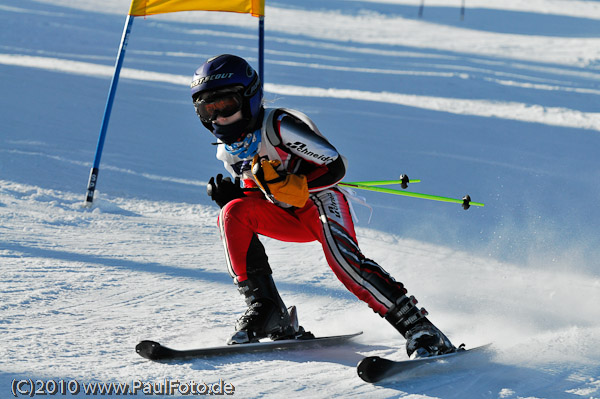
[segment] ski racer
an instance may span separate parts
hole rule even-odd
[[[221,208],[218,221],[229,273],[249,307],[238,320],[228,344],[245,344],[267,337],[274,339],[297,338],[303,330],[285,306],[274,283],[267,255],[260,239],[260,235],[287,242],[320,242],[329,266],[345,287],[391,324],[407,340],[406,349],[409,357],[425,357],[457,351],[449,339],[428,320],[426,311],[417,307],[413,296],[407,296],[407,290],[374,261],[365,257],[359,248],[348,202],[344,193],[337,185],[346,173],[346,161],[305,114],[291,109],[264,109],[262,84],[255,70],[243,59],[234,55],[224,54],[209,59],[196,70],[191,83],[191,93],[196,112],[202,123],[217,139],[217,155],[233,178],[219,174],[208,181],[207,193]]]

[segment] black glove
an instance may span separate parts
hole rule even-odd
[[[223,178],[223,174],[217,174],[216,178],[211,177],[207,185],[207,193],[211,198],[214,201],[222,208],[229,202],[234,199],[244,197],[246,197],[240,185],[240,178],[236,177],[233,183],[230,177]]]

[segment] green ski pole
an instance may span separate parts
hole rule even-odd
[[[456,203],[461,204],[466,211],[471,205],[483,207],[484,203],[472,202],[470,196],[467,195],[461,199],[450,198],[434,195],[410,192],[394,189],[365,185],[354,183],[346,183],[342,182],[337,184],[341,186],[352,187],[358,189],[391,194],[438,201],[443,202]]]
[[[367,181],[349,182],[345,182],[345,184],[351,185],[370,186],[387,185],[400,184],[402,188],[407,188],[408,183],[417,183],[422,181],[418,180],[409,179],[407,175],[401,174],[398,180],[379,180]]]

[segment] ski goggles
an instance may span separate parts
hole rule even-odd
[[[241,110],[243,101],[240,93],[234,92],[224,92],[220,93],[217,93],[204,99],[199,99],[194,102],[195,110],[203,122],[213,122],[218,116],[225,117],[231,116],[240,110]]]

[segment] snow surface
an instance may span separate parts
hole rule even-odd
[[[257,19],[244,15],[224,13],[184,13],[135,19],[108,133],[93,208],[81,207],[129,0],[3,0],[0,6],[0,77],[3,85],[0,100],[0,397],[10,397],[13,379],[46,379],[88,382],[157,382],[165,379],[214,383],[221,379],[235,385],[235,397],[502,398],[600,398],[600,273],[598,227],[600,220],[600,1],[536,0],[468,1],[464,20],[460,20],[460,1],[426,1],[423,18],[417,18],[418,0],[267,1],[265,74],[268,105],[296,108],[309,114],[351,163],[345,181],[396,178],[401,172],[421,181],[409,190],[458,198],[466,194],[486,206],[465,211],[457,205],[360,191],[374,211],[357,205],[359,241],[366,255],[378,261],[410,290],[455,343],[496,345],[485,357],[438,367],[436,372],[369,386],[356,376],[355,365],[365,354],[404,358],[403,341],[395,331],[343,288],[328,268],[318,245],[265,241],[278,285],[286,303],[298,305],[302,325],[319,335],[363,331],[364,335],[349,346],[308,351],[250,355],[168,364],[153,363],[140,358],[133,349],[138,340],[153,339],[177,348],[222,344],[245,306],[226,272],[216,224],[217,209],[204,193],[207,179],[222,171],[210,136],[196,119],[186,87],[193,71],[206,57],[227,52],[241,55],[256,65]]]

